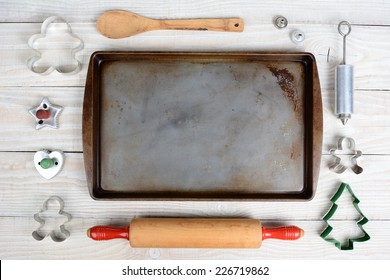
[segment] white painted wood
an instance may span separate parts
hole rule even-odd
[[[26,45],[32,35],[40,32],[40,24],[0,24],[0,34],[4,34],[2,40],[5,44],[0,49],[0,54],[3,58],[0,67],[0,86],[84,86],[89,57],[94,51],[103,50],[196,51],[305,51],[313,53],[317,60],[322,89],[332,89],[334,85],[334,67],[341,62],[342,48],[342,39],[337,30],[338,21],[331,25],[303,24],[292,24],[284,30],[278,30],[271,24],[248,26],[243,33],[187,31],[156,31],[148,32],[124,39],[115,40],[104,37],[98,33],[93,23],[76,23],[71,25],[73,32],[84,40],[85,48],[75,55],[83,64],[82,71],[75,75],[67,76],[56,73],[44,76],[31,72],[26,65],[27,60],[36,53]],[[387,66],[390,62],[390,27],[378,27],[354,26],[353,30],[348,39],[347,63],[355,65],[355,89],[390,89],[390,71]],[[290,33],[295,28],[301,29],[305,34],[306,38],[302,45],[295,45],[290,38]]]
[[[0,88],[0,127],[4,128],[0,130],[0,151],[35,151],[44,147],[60,149],[64,151],[77,152],[82,152],[82,106],[84,91],[84,87],[44,87],[8,87]],[[322,90],[324,113],[324,138],[323,153],[328,154],[330,148],[335,145],[340,136],[353,136],[356,142],[356,148],[360,150],[365,154],[390,154],[390,107],[390,91],[355,91],[355,112],[347,126],[343,126],[334,114],[334,90]],[[36,131],[34,127],[34,118],[28,113],[28,109],[38,104],[44,96],[48,96],[53,104],[57,104],[65,107],[59,118],[60,127],[58,130],[47,128]],[[23,130],[23,137],[18,137]]]
[[[324,116],[323,149],[323,154],[328,154],[330,148],[336,146],[338,139],[343,136],[351,137],[355,139],[356,149],[361,150],[363,154],[390,154],[389,135],[390,137],[390,91],[362,91],[356,90],[354,93],[354,113],[346,126],[343,126],[341,122],[334,113],[334,90],[326,90],[322,91]]]
[[[0,259],[390,259],[390,242],[388,236],[390,228],[390,118],[390,17],[390,1],[294,1],[220,1],[216,0],[184,1],[86,1],[16,1],[0,1]],[[327,169],[332,157],[328,155],[323,156],[319,182],[315,198],[309,202],[170,202],[94,201],[89,195],[84,171],[81,136],[82,103],[87,65],[90,54],[98,50],[181,51],[309,51],[317,57],[324,107],[324,137],[323,154],[327,153],[341,135],[355,138],[357,148],[365,154],[357,161],[364,169],[362,174],[356,175],[349,171],[338,176]],[[125,226],[133,217],[176,217],[246,217],[260,219],[268,226],[294,224],[305,229],[305,237],[297,242],[265,241],[262,248],[257,250],[145,249],[130,249],[126,240],[96,243],[86,237],[86,229],[97,224]],[[127,9],[151,18],[243,17],[246,25],[244,33],[193,32],[189,31],[155,31],[120,40],[110,40],[100,35],[93,24],[100,13],[113,8]],[[85,49],[76,55],[83,63],[83,71],[70,77],[55,73],[45,76],[34,74],[26,67],[26,61],[35,53],[28,46],[27,41],[32,35],[40,32],[41,22],[51,15],[60,15],[70,22],[74,33],[84,39]],[[330,206],[330,199],[342,180],[348,182],[361,201],[360,208],[370,221],[365,227],[373,239],[365,243],[356,244],[354,251],[342,252],[322,240],[319,235],[325,225],[321,219]],[[347,62],[355,66],[355,113],[345,128],[333,113],[333,95],[334,69],[341,59],[342,38],[337,32],[337,23],[341,20],[348,20],[355,25],[348,39]],[[43,202],[52,195],[60,195],[65,201],[65,209],[75,217],[69,225],[71,236],[66,242],[54,243],[49,239],[39,242],[30,237],[39,224],[31,218],[42,206]],[[58,176],[49,181],[41,177],[33,166],[33,152],[43,148],[66,150],[65,168]],[[60,129],[35,130],[32,117],[27,110],[38,104],[45,95],[54,103],[65,107],[60,117]],[[343,196],[340,201],[344,206],[337,213],[335,227],[348,232],[356,214],[348,196]],[[307,37],[301,46],[292,43],[289,35],[294,28],[301,29]],[[285,30],[277,30],[272,23],[272,18],[280,14],[288,17],[289,25]]]
[[[390,228],[390,221],[371,221],[364,226],[365,230],[371,235],[371,239],[363,243],[355,243],[353,251],[340,251],[332,244],[320,239],[319,234],[326,226],[323,221],[292,221],[279,219],[275,221],[271,220],[263,221],[263,226],[269,227],[292,224],[300,227],[305,230],[305,236],[299,240],[293,241],[267,240],[263,242],[262,247],[258,249],[161,249],[157,248],[149,249],[131,248],[127,240],[121,239],[106,241],[93,241],[86,236],[87,229],[93,226],[101,224],[120,226],[127,226],[131,219],[114,219],[76,218],[67,223],[67,229],[71,231],[71,236],[63,242],[55,243],[48,237],[41,241],[35,241],[30,234],[40,225],[31,217],[0,217],[0,258],[5,259],[141,259],[254,259],[289,259],[293,260],[300,259],[387,259],[390,246],[388,235]],[[343,231],[350,230],[342,221],[335,221],[332,225]],[[362,233],[357,232],[357,237]]]
[[[77,217],[97,217],[101,218],[110,217],[155,216],[224,217],[249,217],[261,219],[295,219],[316,220],[322,218],[330,206],[330,199],[342,181],[348,182],[361,201],[360,208],[371,219],[390,219],[390,207],[387,194],[390,180],[390,156],[365,156],[359,159],[359,164],[365,169],[362,174],[356,175],[349,170],[342,174],[338,175],[329,170],[327,166],[332,160],[329,155],[323,157],[318,188],[314,199],[309,202],[187,202],[175,201],[171,202],[157,201],[139,202],[131,201],[93,201],[89,195],[84,171],[82,154],[66,153],[64,168],[61,173],[49,181],[40,176],[33,165],[33,153],[0,153],[0,166],[4,172],[0,173],[0,184],[1,194],[0,214],[7,216],[30,216],[41,207],[45,199],[53,195],[59,195],[65,200],[67,209]],[[353,205],[349,205],[348,209],[341,218],[348,219]]]
[[[390,24],[390,20],[388,16],[390,12],[390,4],[386,1],[366,1],[360,0],[356,1],[350,0],[339,1],[335,0],[329,1],[324,0],[318,1],[305,0],[292,3],[280,0],[275,1],[269,0],[258,1],[254,0],[237,1],[201,0],[195,2],[190,0],[183,0],[166,1],[162,0],[148,1],[137,0],[133,1],[121,1],[117,0],[111,1],[98,0],[93,3],[75,0],[67,1],[50,1],[38,0],[33,2],[26,0],[16,0],[2,3],[0,17],[2,22],[39,22],[52,15],[61,15],[69,21],[95,21],[98,15],[109,9],[125,9],[152,18],[168,18],[177,19],[181,18],[218,17],[226,17],[237,16],[244,17],[248,23],[270,23],[275,16],[280,14],[286,16],[291,23],[331,23],[335,20],[348,20],[354,23],[365,24]]]
[[[0,88],[0,127],[0,151],[36,151],[43,148],[54,149],[59,149],[63,151],[82,151],[82,108],[84,91],[84,87],[14,87],[10,88]],[[35,130],[35,118],[27,111],[40,103],[43,97],[48,97],[52,104],[62,106],[63,109],[59,117],[59,129],[54,129],[49,127],[45,127],[39,130]],[[23,131],[23,137],[20,136]]]

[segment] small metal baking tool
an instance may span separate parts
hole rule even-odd
[[[350,118],[353,111],[353,65],[346,65],[346,37],[350,34],[351,30],[351,25],[347,21],[343,21],[338,24],[338,29],[339,33],[343,36],[343,57],[342,64],[337,66],[336,70],[335,93],[335,113],[340,120],[345,125]],[[342,30],[346,28],[346,32]]]
[[[293,30],[291,34],[291,39],[295,44],[299,44],[303,42],[305,39],[305,35],[303,31],[296,29],[297,30]]]
[[[50,235],[53,241],[57,242],[61,242],[65,240],[70,236],[70,232],[65,229],[65,224],[69,222],[72,218],[71,214],[64,211],[64,201],[58,196],[52,196],[45,201],[40,211],[33,216],[35,220],[40,223],[40,227],[32,233],[33,238],[38,241],[42,240],[46,237]],[[44,212],[49,210],[49,204],[54,202],[59,206],[58,215],[66,217],[66,221],[60,225],[58,229],[44,230],[45,224],[45,219],[41,217]]]
[[[51,104],[48,98],[44,97],[39,105],[35,107],[30,109],[29,112],[35,119],[35,127],[37,130],[42,128],[46,126],[49,127],[57,129],[59,127],[58,120],[59,116],[63,109],[63,107]]]
[[[276,28],[281,29],[286,28],[288,24],[288,19],[283,16],[278,16],[274,18],[274,24]]]
[[[70,25],[62,18],[58,16],[53,16],[46,19],[42,24],[41,29],[41,33],[33,35],[28,41],[28,45],[38,53],[29,59],[27,63],[28,68],[35,73],[43,75],[49,74],[55,70],[60,73],[68,75],[74,74],[80,71],[82,67],[82,63],[78,60],[76,58],[75,54],[81,50],[84,46],[83,42],[79,37],[72,33]],[[62,23],[66,24],[66,34],[72,37],[73,39],[78,41],[77,47],[70,48],[70,53],[72,60],[76,61],[75,65],[61,65],[39,66],[37,62],[42,58],[42,54],[37,46],[40,42],[43,39],[47,36],[49,27],[54,23]],[[62,56],[59,61],[66,61]],[[58,48],[55,44],[51,44]]]
[[[329,151],[332,156],[334,160],[334,163],[329,166],[330,170],[331,170],[337,173],[342,173],[349,168],[356,174],[359,174],[363,172],[363,168],[361,167],[357,164],[357,158],[361,156],[362,154],[361,150],[356,150],[355,147],[355,142],[352,138],[348,137],[342,137],[338,140],[337,144],[337,148],[333,148]],[[353,154],[350,159],[352,164],[351,167],[349,167],[341,163],[341,159],[340,157],[336,155],[336,151],[342,151],[343,149],[343,145],[344,141],[348,143],[348,147],[353,153]]]
[[[349,185],[345,183],[341,183],[341,184],[337,191],[331,199],[332,205],[330,209],[327,213],[323,218],[327,225],[324,231],[320,234],[321,238],[328,242],[333,243],[338,249],[343,250],[352,250],[354,242],[363,242],[367,241],[371,238],[364,229],[363,227],[369,220],[364,215],[358,206],[360,201],[355,195]],[[363,233],[362,237],[347,239],[347,245],[342,245],[342,242],[333,238],[328,235],[333,231],[333,227],[329,225],[328,221],[330,220],[337,210],[338,206],[336,202],[341,196],[346,188],[352,197],[353,201],[352,201],[355,208],[362,218],[357,222],[358,226]]]
[[[34,164],[37,170],[44,178],[49,179],[53,178],[54,177],[62,170],[64,163],[65,158],[64,154],[60,151],[56,151],[40,150],[42,151],[37,151],[34,156]]]

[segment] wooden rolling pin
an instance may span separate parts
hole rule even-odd
[[[187,218],[141,218],[137,219],[133,219],[129,226],[124,228],[118,228],[103,226],[96,226],[89,229],[86,235],[95,240],[107,240],[119,238],[123,238],[129,240],[130,246],[134,248],[259,248],[265,239],[272,238],[287,240],[294,240],[298,239],[304,235],[303,230],[295,226],[291,226],[269,229],[262,227],[259,220],[249,219],[209,219]]]
[[[208,19],[196,19],[174,20],[157,20],[144,17],[131,12],[120,10],[110,10],[99,16],[96,25],[99,32],[103,35],[109,38],[116,39],[124,38],[148,31],[159,30],[195,30],[208,31],[242,32],[244,28],[244,21],[240,18],[230,18]]]

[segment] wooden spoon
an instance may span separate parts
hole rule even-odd
[[[155,30],[167,30],[171,29],[180,30],[224,31],[231,32],[242,32],[244,28],[244,23],[243,19],[239,18],[204,19],[174,20],[156,20],[147,18],[127,11],[119,10],[112,10],[104,13],[99,17],[96,24],[99,32],[106,37],[114,39],[124,38],[144,32]]]

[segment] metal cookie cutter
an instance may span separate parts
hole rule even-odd
[[[369,220],[364,215],[361,211],[358,205],[360,201],[354,194],[350,186],[345,183],[341,183],[340,187],[331,199],[332,205],[330,209],[327,213],[323,218],[327,225],[326,229],[320,234],[321,238],[328,242],[333,243],[338,249],[343,250],[353,250],[353,242],[362,242],[367,241],[371,238],[364,229],[363,227]],[[342,245],[341,241],[335,239],[328,236],[334,228],[328,224],[328,220],[334,215],[337,210],[338,206],[336,202],[341,196],[345,189],[347,189],[351,195],[353,199],[353,204],[356,210],[362,217],[357,223],[358,227],[359,227],[363,234],[361,237],[348,239],[347,245]]]
[[[77,36],[73,34],[70,25],[62,18],[58,16],[53,16],[46,19],[42,24],[41,29],[41,33],[33,35],[28,41],[28,45],[33,49],[37,51],[37,55],[33,56],[27,61],[27,65],[30,70],[37,74],[46,75],[50,73],[55,70],[60,73],[70,75],[74,74],[80,71],[82,67],[82,63],[78,60],[76,58],[75,54],[82,49],[84,45],[82,40]],[[75,39],[79,41],[77,47],[71,49],[71,57],[76,61],[76,65],[71,67],[53,66],[37,66],[37,61],[42,58],[41,52],[37,49],[36,45],[39,39],[43,39],[47,36],[49,27],[52,23],[65,23],[67,27],[66,29],[66,33]]]
[[[341,158],[336,155],[336,151],[339,150],[339,151],[343,150],[343,142],[347,141],[348,145],[348,148],[353,151],[354,154],[350,158],[352,165],[350,168],[355,174],[359,174],[363,172],[363,168],[358,165],[357,162],[357,158],[361,156],[362,154],[361,150],[356,150],[355,147],[355,142],[352,138],[348,137],[342,137],[338,140],[337,145],[337,147],[335,148],[330,149],[330,153],[334,159],[334,163],[329,166],[330,170],[331,170],[337,173],[343,173],[347,168],[348,170],[348,166],[343,165],[341,162]]]
[[[61,106],[57,106],[50,103],[48,98],[44,97],[39,105],[35,107],[30,109],[29,112],[35,119],[35,127],[37,130],[42,128],[46,126],[57,129],[59,125],[58,120],[59,116],[63,109]]]
[[[65,240],[70,236],[70,232],[65,229],[65,224],[69,222],[73,218],[70,214],[64,211],[63,212],[64,206],[64,202],[60,197],[56,196],[52,196],[45,201],[42,208],[39,212],[34,215],[35,220],[40,223],[39,228],[32,233],[33,238],[38,241],[42,240],[49,235],[53,241],[57,242],[61,242]],[[49,204],[52,200],[57,203],[59,207],[58,215],[65,216],[67,220],[59,226],[59,229],[54,229],[50,231],[45,233],[43,229],[45,225],[45,220],[41,216],[42,213],[49,210]]]

